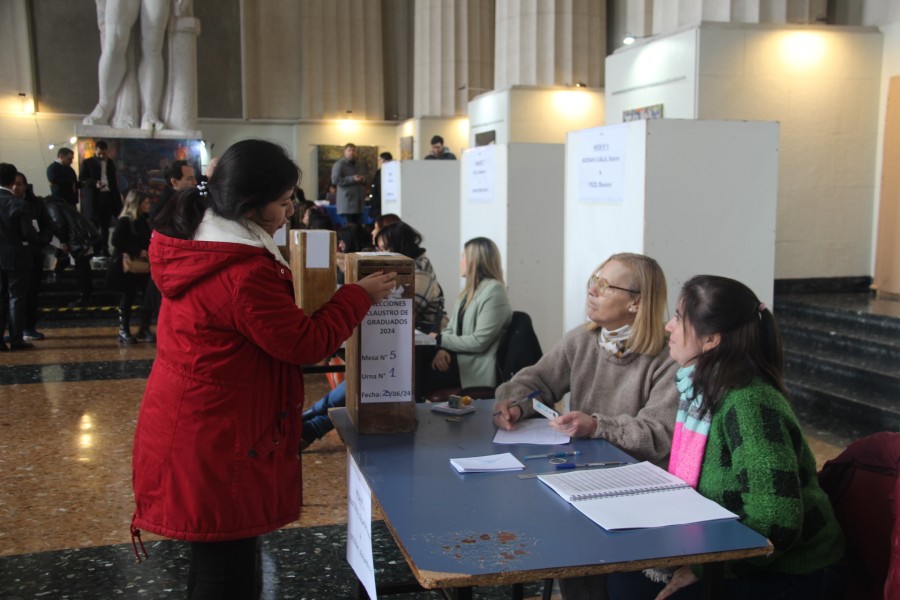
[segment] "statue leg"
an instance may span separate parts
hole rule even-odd
[[[126,52],[130,36],[130,32],[139,14],[140,0],[107,0],[105,9],[103,43],[98,69],[99,97],[97,106],[82,122],[87,125],[107,123],[115,106],[116,96],[125,75],[126,67]]]
[[[141,10],[141,40],[142,56],[139,68],[139,79],[142,103],[142,112],[141,129],[163,129],[164,125],[159,116],[159,111],[163,84],[165,77],[162,50],[169,16],[171,0],[143,0]]]

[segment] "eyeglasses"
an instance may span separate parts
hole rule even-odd
[[[618,286],[612,285],[605,279],[601,277],[596,273],[590,277],[588,284],[588,290],[596,289],[599,296],[600,295],[605,295],[608,288],[624,291],[633,294],[640,294],[639,291]]]

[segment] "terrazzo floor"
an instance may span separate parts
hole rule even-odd
[[[143,537],[152,558],[138,565],[130,544],[129,526],[133,505],[130,481],[132,437],[145,380],[155,355],[155,344],[118,345],[111,321],[84,324],[48,323],[40,328],[47,336],[31,350],[0,354],[0,599],[184,598],[184,545],[147,534]],[[346,459],[342,444],[334,431],[304,452],[304,509],[297,524],[263,537],[264,598],[355,598],[354,577],[344,558],[346,513]],[[375,522],[377,563],[385,569],[378,578],[409,577],[409,571],[382,523]],[[826,432],[806,431],[819,464],[838,454],[848,440],[835,439]],[[323,375],[306,375],[306,402],[316,401],[328,388]],[[475,598],[509,598],[508,589],[476,589]],[[432,591],[396,596],[400,598],[438,598]],[[537,584],[526,589],[526,596],[539,594]]]

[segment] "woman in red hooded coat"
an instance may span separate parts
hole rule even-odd
[[[293,213],[292,193],[301,173],[281,147],[261,140],[245,140],[230,147],[222,156],[208,185],[178,193],[156,218],[150,253],[152,276],[164,298],[159,316],[158,351],[141,405],[133,450],[133,482],[136,504],[132,525],[133,536],[143,530],[192,543],[188,598],[255,598],[259,584],[255,570],[258,536],[296,520],[299,516],[301,415],[304,388],[300,365],[316,363],[336,351],[372,306],[390,293],[394,274],[377,274],[343,287],[319,310],[308,316],[294,302],[291,272],[271,237]]]

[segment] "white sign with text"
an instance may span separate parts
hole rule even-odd
[[[412,390],[412,346],[414,320],[412,299],[399,297],[403,289],[398,287],[397,293],[370,308],[360,327],[360,402],[365,403],[410,401],[414,400]]]
[[[348,498],[347,543],[347,560],[366,589],[371,600],[377,600],[373,555],[371,523],[372,517],[372,493],[357,464],[348,451],[348,466],[347,470],[348,476],[347,494]]]
[[[467,165],[469,170],[468,175],[468,183],[467,196],[470,202],[492,202],[494,198],[494,158],[495,146],[483,146],[470,149],[466,151]]]
[[[399,202],[399,183],[400,177],[399,172],[400,168],[399,161],[390,161],[383,164],[381,168],[381,180],[382,190],[381,195],[383,204],[389,204]]]
[[[626,125],[610,126],[592,129],[579,132],[580,141],[576,145],[578,172],[578,198],[580,202],[591,203],[622,204],[624,197],[624,182],[626,134]]]

